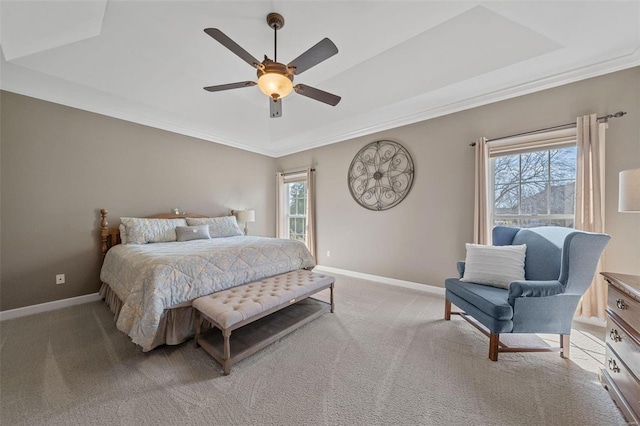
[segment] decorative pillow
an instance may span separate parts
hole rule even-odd
[[[179,242],[195,240],[202,239],[210,239],[209,226],[207,225],[201,225],[197,226],[185,226],[187,227],[179,226],[176,227],[177,241]]]
[[[212,238],[239,236],[245,235],[239,227],[235,216],[222,216],[224,217],[204,218],[185,218],[189,226],[204,225],[209,225],[209,231],[211,239]]]
[[[119,228],[119,232],[120,236],[121,244],[127,244],[127,240],[126,229],[124,225],[120,223]]]
[[[513,281],[525,279],[524,268],[524,262],[526,254],[526,245],[517,245],[495,246],[472,244],[466,243],[466,255],[464,275],[460,280],[466,282],[470,282],[504,288],[508,288],[510,283]]]
[[[142,244],[162,242],[171,242],[177,240],[176,230],[176,226],[187,226],[185,218],[167,219],[133,218],[127,217],[120,217],[121,221],[125,228],[126,232],[126,239],[128,244]]]

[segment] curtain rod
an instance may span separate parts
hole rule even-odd
[[[564,128],[575,127],[576,123],[575,122],[534,130],[500,137],[486,140],[488,142],[505,139],[513,137],[539,133],[550,130],[554,130]],[[597,118],[598,121],[607,121],[612,118],[620,118],[628,113],[623,111],[618,111],[618,112]],[[470,146],[474,146],[477,144],[474,142],[468,145]]]
[[[307,170],[306,169],[302,170],[289,172],[283,173],[285,172],[279,172],[276,174],[281,174],[284,176],[293,175],[297,174],[306,173]],[[316,169],[314,168],[309,169],[312,171],[316,171]]]

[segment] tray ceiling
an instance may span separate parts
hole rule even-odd
[[[381,2],[352,1],[320,2],[286,1],[255,2],[183,1],[46,1],[1,1],[0,6],[0,43],[2,50],[0,85],[2,89],[275,157],[430,118],[640,64],[640,1],[570,1],[542,2],[530,1],[480,2],[391,1]],[[213,93],[201,89],[205,86],[255,79],[255,70],[203,32],[203,28],[218,27],[256,58],[273,54],[273,34],[264,21],[267,14],[274,11],[284,15],[287,24],[278,34],[278,58],[286,63],[326,36],[336,44],[340,52],[295,80],[343,96],[336,108],[293,94],[283,99],[283,118],[269,119],[268,100],[256,87]]]

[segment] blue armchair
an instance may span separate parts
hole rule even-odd
[[[488,336],[490,341],[489,358],[497,362],[499,352],[559,351],[562,358],[569,358],[569,340],[574,313],[580,298],[591,284],[599,258],[609,240],[609,235],[584,232],[562,227],[542,227],[523,229],[511,227],[498,226],[493,229],[493,245],[526,245],[525,270],[525,280],[511,282],[508,289],[461,281],[457,278],[446,279],[445,320],[450,320],[452,314],[459,315]],[[560,335],[560,348],[508,347],[499,341],[501,333],[540,333]],[[458,262],[458,270],[461,279],[464,273],[464,262]],[[452,312],[452,304],[456,305],[463,312]]]

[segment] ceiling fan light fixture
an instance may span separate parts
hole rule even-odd
[[[340,101],[340,97],[306,85],[300,84],[293,86],[294,76],[302,73],[338,53],[338,49],[330,39],[325,38],[304,52],[286,65],[277,61],[277,31],[284,26],[284,18],[276,13],[270,13],[267,17],[267,23],[274,32],[274,55],[272,60],[265,55],[263,62],[259,61],[230,38],[217,28],[207,28],[203,31],[257,70],[258,82],[246,81],[228,84],[203,87],[210,92],[214,92],[257,85],[262,92],[269,97],[270,116],[274,118],[282,116],[282,104],[280,100],[294,91],[302,96],[334,106]]]
[[[258,78],[258,86],[263,93],[268,96],[275,99],[279,99],[284,97],[291,93],[293,89],[293,83],[287,76],[277,73],[271,72],[273,73],[265,73]]]

